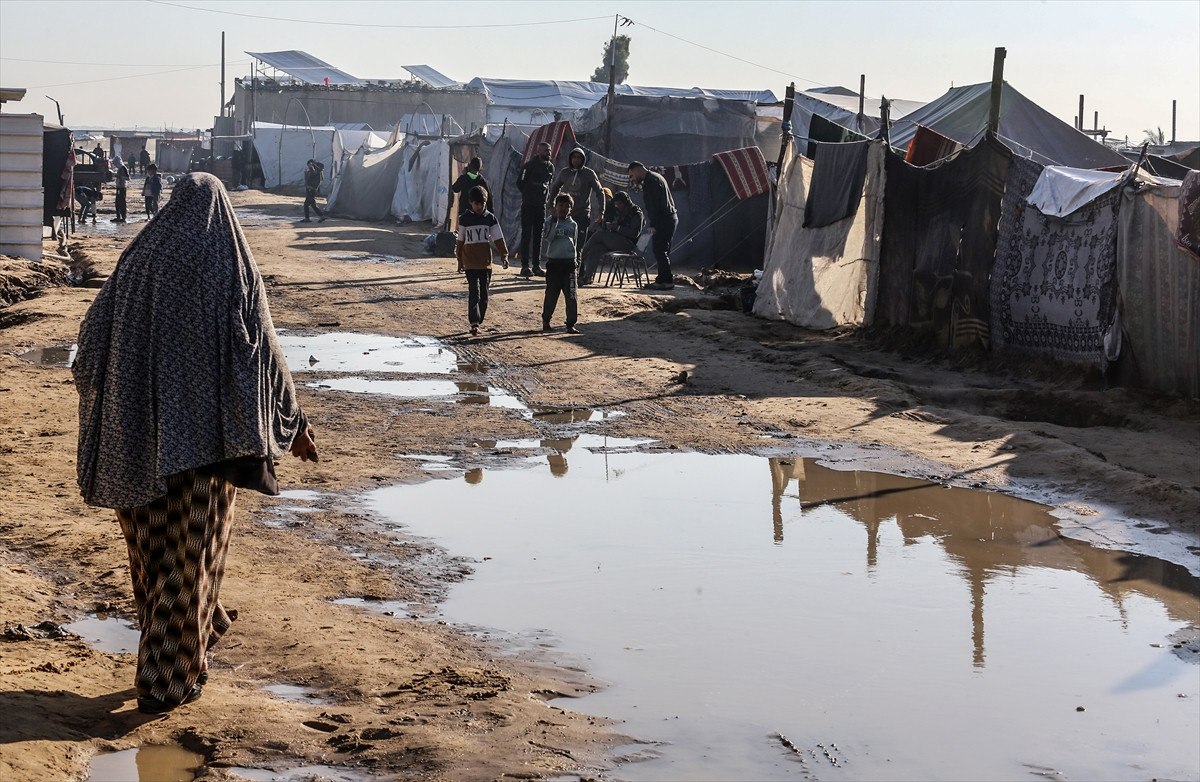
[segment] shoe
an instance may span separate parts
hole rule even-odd
[[[531,273],[535,276],[543,277],[547,275],[542,268],[538,267],[534,267]]]
[[[518,276],[522,277],[526,279],[530,279],[533,275],[532,271],[528,267],[524,267],[519,271]]]
[[[542,333],[551,333],[553,330],[549,323],[543,323],[542,328]]]
[[[196,682],[197,685],[202,687],[208,683],[208,671],[206,670],[199,673]]]
[[[474,325],[470,329],[470,336],[478,336],[479,332],[479,327]]]
[[[582,277],[577,282],[578,287],[585,287],[590,285],[593,283],[593,279],[590,277]]]
[[[162,714],[171,711],[179,705],[187,704],[199,699],[202,694],[202,687],[198,684],[192,688],[192,689],[182,703],[177,705],[169,704],[156,698],[148,696],[141,696],[137,698],[137,707],[139,712],[147,714]]]
[[[320,223],[326,221],[326,219],[328,219],[326,215],[321,215],[318,219],[319,224]]]
[[[305,218],[297,222],[304,223],[312,223],[311,219],[307,218]]]
[[[566,332],[570,334],[579,334],[583,333],[575,326],[574,325],[566,327]]]

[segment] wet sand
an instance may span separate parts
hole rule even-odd
[[[133,708],[133,655],[99,650],[82,639],[41,637],[0,642],[0,713],[22,717],[0,721],[0,778],[81,779],[96,752],[179,743],[205,757],[204,779],[235,779],[227,769],[330,765],[376,778],[485,779],[598,774],[628,739],[605,719],[567,710],[555,695],[581,695],[599,688],[588,672],[539,652],[514,656],[505,646],[435,620],[403,619],[368,607],[383,600],[415,617],[434,616],[440,599],[477,566],[403,530],[383,531],[366,498],[371,490],[429,479],[421,456],[458,459],[481,477],[506,458],[496,442],[547,437],[537,411],[618,410],[626,414],[602,424],[612,436],[650,438],[667,450],[733,453],[831,441],[824,458],[947,484],[993,489],[1048,502],[1071,536],[1176,562],[1197,573],[1200,421],[1195,405],[1119,390],[1091,390],[1024,374],[986,374],[872,350],[864,343],[678,302],[694,295],[680,287],[671,295],[591,288],[581,289],[581,336],[539,334],[541,285],[497,270],[487,324],[479,339],[467,338],[463,282],[450,259],[428,259],[419,247],[425,229],[341,221],[299,226],[300,198],[250,192],[233,194],[235,204],[250,210],[245,229],[267,283],[276,325],[298,335],[343,332],[437,338],[455,353],[454,369],[417,378],[466,384],[436,398],[329,392],[318,385],[335,378],[326,360],[295,376],[323,454],[319,465],[280,464],[284,485],[317,493],[272,499],[241,492],[223,597],[241,615],[223,644],[203,699],[164,718],[140,717]],[[84,506],[74,485],[76,395],[67,368],[19,359],[30,348],[70,346],[94,290],[59,288],[7,309],[0,334],[0,521],[0,615],[5,625],[75,622],[97,611],[128,619],[132,610],[123,542],[111,513]],[[140,224],[81,234],[80,244],[99,269],[109,269]],[[324,704],[276,696],[264,686],[300,686]],[[528,413],[511,405],[457,403],[468,396],[514,398]],[[358,378],[387,382],[388,367],[374,367]],[[696,496],[720,498],[721,485],[694,486]]]

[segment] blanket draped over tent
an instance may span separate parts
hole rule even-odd
[[[1115,189],[1065,218],[1047,216],[1025,202],[1036,181],[1033,170],[1038,164],[1018,158],[1013,163],[1000,229],[992,287],[993,345],[1049,354],[1060,360],[1091,365],[1101,369],[1107,365],[1106,337],[1110,339],[1116,311],[1116,238],[1121,192]]]
[[[943,346],[988,345],[988,302],[989,280],[996,249],[997,227],[1011,153],[995,139],[989,139],[929,168],[916,168],[905,162],[900,155],[887,154],[886,201],[880,269],[880,285],[888,294],[880,298],[876,313],[878,322],[933,331]]]
[[[1183,179],[1180,193],[1177,238],[1179,245],[1190,252],[1194,257],[1200,260],[1200,171],[1194,171],[1188,173]]]
[[[1179,214],[1180,186],[1149,188],[1137,193],[1125,192],[1120,208],[1116,263],[1122,328],[1124,332],[1122,364],[1129,365],[1133,381],[1142,386],[1165,392],[1200,398],[1200,267],[1200,263],[1175,243]]]
[[[719,163],[729,179],[735,193],[739,199],[746,199],[770,191],[770,181],[764,157],[758,147],[748,147],[715,154],[713,158]]]
[[[853,142],[841,144],[818,143],[818,156],[814,158],[814,168],[810,185],[811,197],[806,198],[804,220],[804,227],[822,227],[844,219],[854,214],[858,208],[867,171],[869,142]]]
[[[522,165],[534,155],[539,144],[548,142],[551,146],[551,159],[557,159],[569,138],[571,146],[575,144],[575,135],[570,122],[563,120],[544,125],[536,129],[529,137],[520,160]]]
[[[804,218],[815,175],[813,161],[797,155],[785,167],[777,192],[776,218],[753,311],[760,317],[785,320],[807,328],[820,329],[869,323],[873,307],[883,220],[884,166],[885,151],[883,142],[871,142],[865,152],[864,180],[860,180],[856,209],[844,219],[819,227],[804,227]]]

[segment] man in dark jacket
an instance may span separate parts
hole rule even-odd
[[[323,164],[311,158],[307,163],[304,175],[304,179],[306,195],[304,203],[304,219],[299,222],[306,223],[311,221],[309,214],[310,206],[318,216],[318,222],[325,222],[326,216],[316,203],[316,197],[323,180]]]
[[[486,211],[494,213],[494,207],[491,187],[481,173],[483,163],[481,157],[474,157],[469,161],[466,171],[455,180],[451,187],[452,192],[458,195],[458,215],[469,210],[468,195],[474,187],[482,187],[486,194]]]
[[[597,266],[606,252],[631,252],[635,250],[637,240],[642,231],[644,220],[642,211],[634,204],[626,192],[619,191],[612,196],[612,202],[615,212],[612,220],[605,223],[594,231],[582,250],[583,264],[580,273],[579,285],[587,285],[591,283]]]
[[[543,142],[538,145],[536,154],[522,166],[518,181],[518,187],[522,196],[520,255],[522,266],[520,275],[526,278],[536,275],[545,276],[541,266],[541,235],[545,217],[544,208],[547,198],[548,187],[554,172],[554,166],[551,160],[552,147],[549,143]]]
[[[548,194],[547,215],[551,212],[553,202],[560,191],[572,196],[573,206],[571,217],[578,226],[580,245],[593,224],[599,221],[605,210],[605,199],[602,186],[595,171],[585,165],[585,151],[578,147],[569,152],[568,167],[561,170],[551,183]]]
[[[631,181],[642,185],[647,220],[652,238],[652,245],[657,264],[657,278],[649,287],[661,290],[668,290],[674,287],[669,256],[672,239],[678,224],[678,216],[669,185],[663,176],[655,172],[648,171],[642,162],[634,161],[628,165],[628,171]]]

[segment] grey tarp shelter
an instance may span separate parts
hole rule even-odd
[[[1119,153],[1104,146],[1051,114],[1005,82],[1002,87],[998,136],[1018,155],[1029,157],[1044,165],[1062,165],[1087,169],[1129,166],[1127,160]],[[965,146],[974,146],[984,135],[989,119],[991,82],[953,88],[939,98],[894,123],[889,133],[892,146],[904,148],[917,132],[918,126],[923,126]]]

